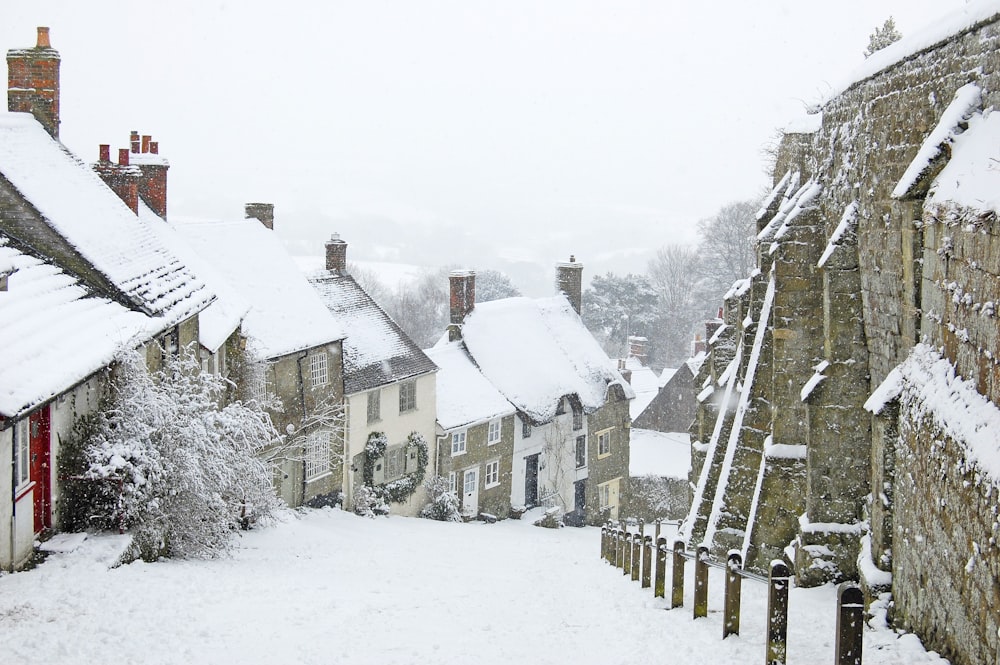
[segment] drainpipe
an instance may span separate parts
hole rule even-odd
[[[305,422],[307,415],[304,391],[304,385],[302,364],[302,360],[308,356],[308,351],[302,351],[296,360],[297,370],[297,378],[302,416],[300,423],[300,427],[297,431],[302,430],[301,425]],[[307,483],[306,476],[305,443],[303,443],[302,451],[301,474],[301,491],[302,503],[305,504],[306,488]]]

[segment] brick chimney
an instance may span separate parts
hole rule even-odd
[[[629,356],[636,358],[644,364],[646,357],[646,348],[648,340],[646,337],[636,336],[628,336],[629,348]]]
[[[475,304],[475,272],[470,270],[454,270],[449,273],[450,295],[450,310],[449,341],[455,341],[462,338],[461,328],[467,315],[473,311]]]
[[[626,359],[618,359],[618,370],[619,372],[627,383],[631,384],[632,375],[632,371],[626,367]]]
[[[91,166],[101,178],[135,214],[138,214],[139,188],[142,173],[138,167],[130,164],[129,149],[120,149],[117,163],[110,162],[110,145],[102,143],[99,147],[99,160]]]
[[[702,338],[700,334],[696,334],[693,344],[693,349],[694,355],[705,352],[707,351],[706,342]]]
[[[167,160],[159,155],[158,142],[151,141],[151,135],[144,135],[140,138],[138,131],[131,131],[130,139],[131,162],[141,170],[141,177],[139,183],[139,196],[153,212],[162,218],[166,219],[167,211],[167,172],[169,168],[169,164]]]
[[[339,275],[347,275],[347,243],[341,239],[338,233],[334,233],[329,240],[325,243],[326,257],[326,269]]]
[[[253,218],[258,220],[268,229],[273,230],[274,218],[274,204],[268,203],[245,203],[245,218],[249,219]]]
[[[556,276],[556,286],[557,292],[564,294],[569,300],[574,309],[578,314],[581,312],[582,294],[582,277],[583,265],[576,262],[575,256],[571,255],[568,263],[561,263],[557,264]]]
[[[49,44],[49,27],[37,27],[37,45],[33,48],[7,50],[8,76],[8,110],[12,112],[24,112],[31,113],[54,139],[59,139],[59,84],[60,54]]]

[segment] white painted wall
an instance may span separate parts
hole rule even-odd
[[[368,391],[346,396],[347,410],[347,462],[344,466],[344,479],[343,486],[348,509],[352,504],[354,474],[351,469],[352,460],[363,452],[370,432],[381,431],[387,436],[390,446],[403,443],[411,432],[415,431],[421,434],[427,442],[429,459],[426,474],[427,478],[437,473],[435,449],[436,441],[436,372],[417,377],[416,409],[399,414],[399,384],[395,383],[379,388],[381,395],[381,420],[369,425],[367,421]],[[427,501],[425,489],[421,486],[406,503],[391,505],[391,513],[407,516],[415,516]]]
[[[13,441],[12,428],[0,431],[0,498],[0,540],[0,569],[10,569],[12,564],[12,544],[13,522],[12,483]]]
[[[574,506],[574,481],[587,477],[588,469],[575,469],[575,441],[578,436],[587,435],[590,446],[586,415],[583,419],[583,429],[572,430],[573,420],[572,412],[567,403],[565,413],[543,425],[533,427],[529,438],[522,437],[523,425],[520,417],[515,418],[515,435],[511,493],[511,506],[525,506],[526,458],[541,452],[539,460],[538,491],[540,500],[555,490],[555,496],[544,502],[549,505],[557,505],[569,512]],[[558,436],[562,439],[562,446],[548,446],[548,440]]]

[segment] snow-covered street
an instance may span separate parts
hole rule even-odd
[[[760,583],[744,582],[742,635],[721,641],[721,571],[711,570],[709,618],[693,621],[688,570],[686,607],[673,611],[599,558],[599,531],[593,528],[549,530],[511,519],[494,525],[445,523],[403,518],[366,519],[335,510],[283,512],[277,526],[244,534],[233,557],[210,561],[139,562],[109,570],[104,562],[113,556],[113,539],[90,539],[72,554],[54,554],[34,571],[0,576],[0,640],[3,663],[502,663],[749,663],[763,660],[764,587]],[[835,590],[829,586],[810,590],[792,589],[788,663],[833,662]],[[882,630],[866,632],[865,663],[945,662],[923,652],[917,638]]]

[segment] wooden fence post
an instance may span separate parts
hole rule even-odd
[[[767,625],[766,665],[782,665],[786,664],[787,648],[787,626],[788,598],[790,571],[782,560],[773,560],[770,567],[769,582]]]
[[[661,533],[661,518],[657,518],[655,521],[655,536],[654,540],[659,540]]]
[[[844,582],[838,586],[838,604],[836,650],[835,664],[840,665],[861,665],[862,659],[862,641],[864,621],[864,599],[862,591],[856,583],[850,582]]]
[[[601,536],[600,555],[602,559],[607,559],[607,553],[608,531],[606,526],[601,527]]]
[[[683,589],[684,585],[684,566],[685,560],[683,554],[685,547],[684,540],[676,539],[673,544],[672,573],[672,585],[671,608],[682,607],[684,593]]]
[[[638,533],[633,535],[632,546],[632,558],[631,581],[639,581],[640,577],[641,557],[641,542],[642,536]]]
[[[694,587],[693,619],[707,617],[708,595],[708,549],[706,545],[701,545],[697,548],[695,560]]]
[[[640,538],[644,538],[645,534],[645,524],[644,520],[640,518],[638,521],[638,531]]]
[[[632,547],[631,546],[631,534],[627,532],[623,534],[623,555],[622,570],[624,575],[629,575],[631,570]]]
[[[642,571],[641,588],[649,588],[651,584],[652,544],[652,537],[647,535],[643,539],[643,552]]]
[[[665,594],[665,575],[666,553],[666,539],[663,537],[657,537],[656,542],[656,551],[654,583],[654,597],[664,598]]]
[[[740,573],[742,568],[742,557],[740,551],[734,550],[728,553],[726,571],[723,630],[723,640],[730,635],[738,635],[740,627],[741,577]]]

